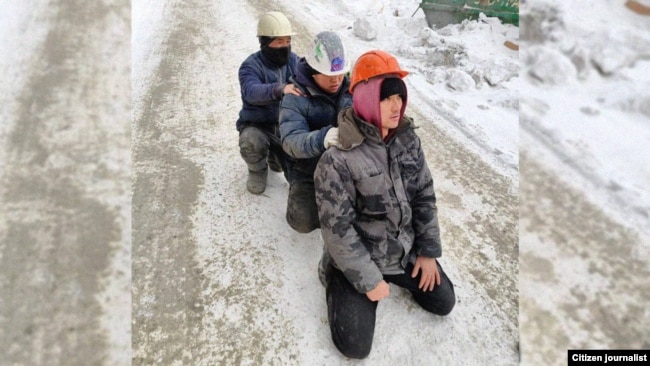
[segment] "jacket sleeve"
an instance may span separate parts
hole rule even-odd
[[[414,247],[416,255],[425,257],[438,258],[442,255],[442,249],[440,235],[440,231],[437,214],[436,198],[434,189],[432,176],[426,162],[424,154],[419,138],[415,134],[415,140],[417,147],[415,148],[416,154],[417,169],[415,171],[415,195],[411,198],[412,218],[412,224],[415,234]]]
[[[290,156],[297,159],[306,159],[320,156],[325,150],[324,143],[324,139],[327,132],[332,126],[325,127],[318,130],[310,131],[308,120],[310,98],[289,94],[283,97],[280,108],[279,120],[282,148]]]
[[[365,293],[375,288],[384,277],[372,259],[370,254],[362,242],[361,238],[353,226],[356,218],[356,213],[354,205],[356,192],[353,181],[345,164],[333,158],[328,149],[321,158],[318,164],[314,175],[316,198],[321,226],[321,233],[325,243],[325,247],[334,262],[358,292]]]
[[[271,83],[265,83],[263,77],[265,70],[250,60],[246,60],[241,66],[239,70],[239,78],[241,89],[242,98],[247,102],[253,105],[265,105],[270,103],[279,101],[282,96],[282,91],[285,84],[279,82]]]

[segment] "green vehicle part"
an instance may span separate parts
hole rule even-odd
[[[431,28],[437,28],[443,27],[449,24],[457,24],[466,19],[478,19],[480,13],[484,13],[487,17],[497,17],[505,23],[519,26],[519,0],[423,0],[419,6],[424,11],[427,22]]]

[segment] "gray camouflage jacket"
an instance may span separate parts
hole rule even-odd
[[[356,117],[351,107],[339,114],[339,147],[329,149],[322,155],[314,175],[316,196],[325,248],[321,265],[321,272],[330,260],[334,266],[342,271],[346,277],[361,294],[373,290],[383,278],[383,274],[401,274],[408,262],[414,263],[416,256],[437,258],[441,256],[441,244],[433,180],[425,160],[419,137],[415,133],[412,119],[405,116],[385,144],[378,128]]]

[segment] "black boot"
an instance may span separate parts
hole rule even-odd
[[[263,193],[266,187],[266,182],[269,169],[265,168],[259,171],[253,171],[249,170],[249,173],[247,181],[247,187],[248,191],[254,194],[259,194]]]

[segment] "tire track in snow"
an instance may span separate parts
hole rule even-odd
[[[199,344],[204,305],[202,296],[204,277],[195,260],[196,240],[190,235],[193,227],[191,216],[204,177],[201,168],[185,156],[184,149],[191,137],[194,121],[188,118],[187,108],[182,107],[192,102],[188,98],[188,62],[200,51],[197,46],[202,35],[202,17],[207,6],[183,1],[166,3],[162,30],[166,36],[161,49],[153,51],[160,53],[160,63],[147,80],[151,80],[144,110],[133,114],[140,117],[133,123],[133,257],[132,261],[133,325],[133,364],[192,364],[197,355],[210,347]]]
[[[11,117],[12,128],[3,145],[6,150],[0,195],[1,238],[0,243],[0,318],[2,362],[13,364],[113,364],[128,361],[129,335],[128,307],[116,298],[128,293],[128,275],[113,267],[125,255],[128,200],[128,167],[115,166],[114,159],[128,162],[128,97],[119,97],[128,87],[128,70],[119,67],[127,61],[123,30],[128,27],[128,5],[123,2],[98,2],[91,5],[81,1],[55,1],[47,6],[35,8],[29,21],[42,22],[37,25],[26,23],[24,27],[38,26],[48,30],[44,41],[33,49],[25,85],[20,85],[16,115]],[[104,58],[113,51],[113,62],[95,62]],[[119,287],[116,293],[109,286]]]
[[[650,272],[647,255],[638,252],[641,244],[638,234],[618,224],[598,207],[587,200],[582,193],[559,180],[553,172],[534,160],[524,151],[521,155],[521,274],[520,278],[521,298],[521,321],[522,355],[525,364],[561,365],[566,363],[566,349],[606,348],[641,349],[650,347],[650,313],[647,306],[650,301],[650,284],[647,280]]]

